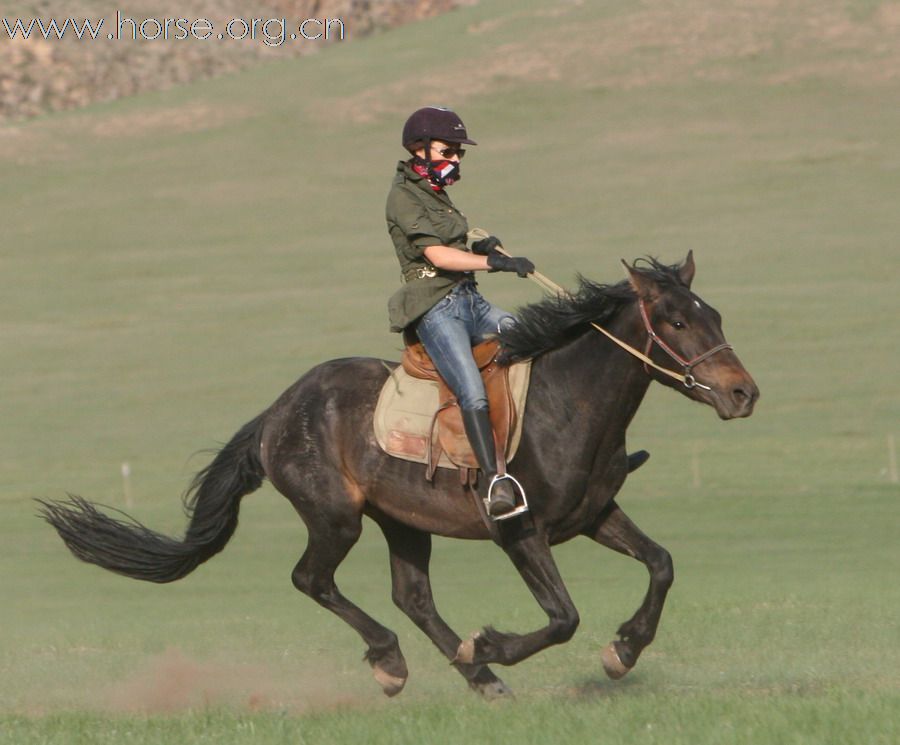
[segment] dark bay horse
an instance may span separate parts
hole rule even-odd
[[[293,585],[351,625],[367,644],[366,657],[386,695],[399,694],[409,674],[395,634],[342,595],[334,581],[335,570],[360,536],[364,514],[380,525],[389,546],[394,600],[480,694],[491,697],[510,693],[488,664],[511,665],[572,636],[580,619],[551,555],[551,546],[581,535],[644,563],[651,578],[643,603],[601,655],[610,677],[624,676],[654,637],[674,571],[669,553],[641,532],[613,500],[627,475],[625,432],[653,379],[715,409],[722,419],[750,416],[759,394],[757,387],[723,337],[719,314],[690,291],[695,264],[690,254],[683,264],[669,267],[651,259],[629,269],[629,279],[613,286],[582,280],[577,294],[549,298],[521,309],[517,325],[502,334],[504,362],[534,359],[521,443],[513,470],[528,494],[531,513],[499,525],[500,543],[549,619],[545,627],[524,634],[504,633],[488,627],[465,642],[444,622],[434,606],[429,576],[431,534],[484,541],[492,536],[455,472],[440,469],[432,485],[425,482],[423,465],[392,458],[379,449],[373,433],[373,410],[389,370],[382,360],[362,358],[335,359],[311,369],[262,414],[245,425],[193,481],[186,505],[190,521],[183,541],[163,536],[128,518],[114,519],[77,496],[66,502],[43,502],[43,514],[78,558],[133,578],[162,583],[180,579],[224,548],[237,526],[240,500],[267,479],[290,500],[308,528],[308,546],[292,573]],[[681,383],[644,363],[590,327],[599,323],[617,338],[645,352],[659,366],[683,368]]]

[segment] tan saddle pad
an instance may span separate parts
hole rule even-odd
[[[446,468],[479,468],[468,442],[459,408],[453,395],[439,377],[420,345],[411,345],[404,354],[403,364],[395,369],[382,388],[375,411],[374,424],[376,438],[381,448],[390,455],[408,460]],[[515,456],[521,437],[522,415],[526,401],[531,365],[529,361],[502,368],[496,362],[498,343],[490,340],[472,349],[485,381],[498,455],[500,469]]]

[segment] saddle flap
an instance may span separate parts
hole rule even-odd
[[[405,346],[401,361],[404,370],[411,376],[419,379],[440,381],[441,378],[432,361],[421,342],[416,342]],[[499,340],[491,339],[472,347],[472,352],[478,369],[482,371],[494,362],[499,353],[500,345]]]
[[[496,364],[496,356],[500,346],[495,342],[486,342],[473,349],[485,387],[498,462],[497,466],[498,472],[505,473],[506,453],[515,424],[515,409],[510,389],[509,368]],[[455,397],[443,380],[438,379],[440,407],[437,414],[438,428],[438,441],[452,462],[462,467],[475,468],[479,466],[468,440],[459,406]]]

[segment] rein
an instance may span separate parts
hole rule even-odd
[[[642,299],[638,299],[641,317],[649,338],[643,353],[620,339],[595,322],[591,322],[591,326],[602,333],[620,347],[644,363],[645,370],[649,373],[650,367],[682,383],[687,390],[698,388],[708,391],[712,388],[697,381],[693,373],[693,368],[720,351],[733,349],[732,345],[723,343],[691,359],[687,360],[670,348],[652,327]],[[682,373],[663,367],[651,360],[649,355],[654,342],[684,369]],[[568,291],[538,271],[526,275],[544,289],[562,296],[571,297]],[[499,246],[494,249],[505,255],[511,255]]]

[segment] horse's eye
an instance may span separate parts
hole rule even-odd
[[[679,321],[674,321],[672,324],[673,328],[677,330],[681,330],[685,328],[685,324],[683,322]]]

